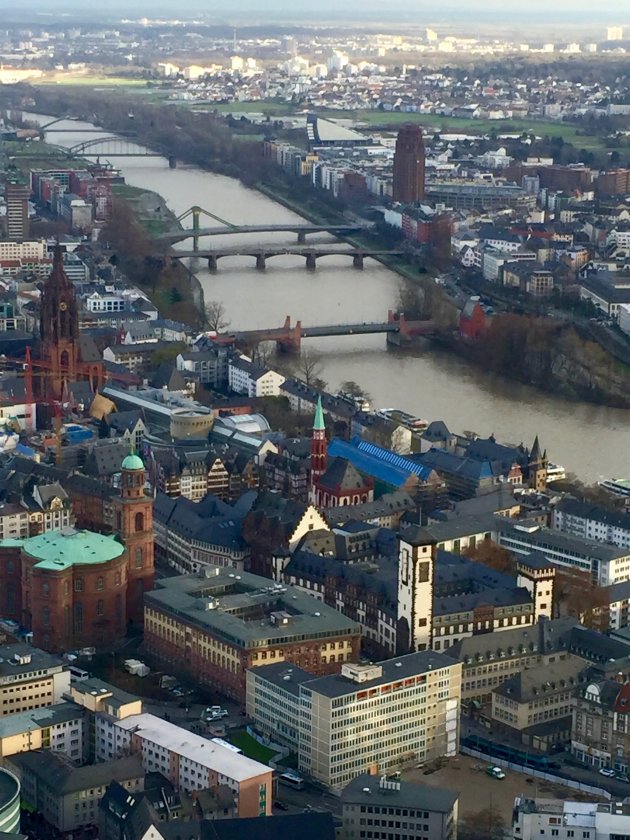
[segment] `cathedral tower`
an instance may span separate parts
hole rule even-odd
[[[67,384],[76,380],[79,360],[79,333],[78,310],[74,287],[64,270],[61,248],[57,246],[54,256],[53,269],[42,289],[40,308],[40,358],[47,363],[49,376],[45,377],[43,390],[46,396],[58,400],[62,398],[64,388]]]

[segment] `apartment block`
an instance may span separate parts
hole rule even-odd
[[[371,772],[379,773],[446,755],[455,755],[458,751],[461,665],[440,653],[421,651],[371,665],[343,664],[341,674],[314,678],[301,669],[279,664],[250,669],[247,674],[247,713],[259,730],[297,750],[299,769],[330,787],[341,789],[360,773]]]
[[[77,831],[83,828],[96,825],[98,821],[98,805],[110,782],[115,780],[130,792],[139,791],[144,788],[144,772],[139,756],[130,756],[89,766],[76,767],[66,756],[49,750],[37,750],[12,756],[8,762],[11,769],[20,780],[23,800],[40,814],[48,824],[61,833]]]
[[[85,760],[87,752],[87,715],[84,709],[70,702],[63,702],[43,708],[10,715],[0,719],[0,759],[23,752],[39,749],[50,749],[64,753],[73,761],[81,763]]]
[[[140,755],[145,772],[159,771],[177,788],[189,793],[227,785],[235,798],[239,817],[271,816],[272,812],[273,784],[273,772],[271,768],[253,760],[215,740],[209,740],[153,715],[144,713],[119,719],[106,715],[95,715],[96,761],[108,761],[130,753]]]

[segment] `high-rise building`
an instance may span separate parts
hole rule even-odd
[[[6,184],[5,193],[7,208],[7,232],[9,240],[19,241],[23,241],[29,238],[29,227],[28,202],[30,195],[30,188],[28,185],[15,181],[11,181]]]
[[[606,34],[606,40],[611,41],[618,41],[623,40],[623,27],[618,25],[614,26],[607,27]]]
[[[407,204],[421,201],[425,194],[425,150],[421,126],[413,125],[403,125],[399,131],[397,139],[394,160],[393,193],[393,200]]]

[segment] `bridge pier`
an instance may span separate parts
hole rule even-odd
[[[299,231],[297,234],[297,243],[300,244],[305,244],[306,240],[306,233],[303,231]]]
[[[306,266],[307,270],[316,270],[316,257],[314,253],[307,253],[306,256]]]
[[[364,258],[362,254],[355,254],[353,257],[353,267],[356,269],[363,270],[364,266]]]
[[[266,271],[266,258],[265,254],[257,254],[256,257],[256,269],[260,271]]]
[[[216,255],[209,255],[208,258],[208,268],[211,273],[216,273],[218,268],[218,261]]]
[[[169,168],[172,169],[176,169],[177,165],[177,160],[175,156],[171,154],[168,158]]]

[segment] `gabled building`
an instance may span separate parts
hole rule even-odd
[[[250,546],[251,554],[248,571],[277,580],[282,569],[303,538],[309,531],[328,530],[329,526],[323,516],[314,505],[283,498],[279,493],[270,491],[261,491],[246,518],[243,527],[243,537]]]

